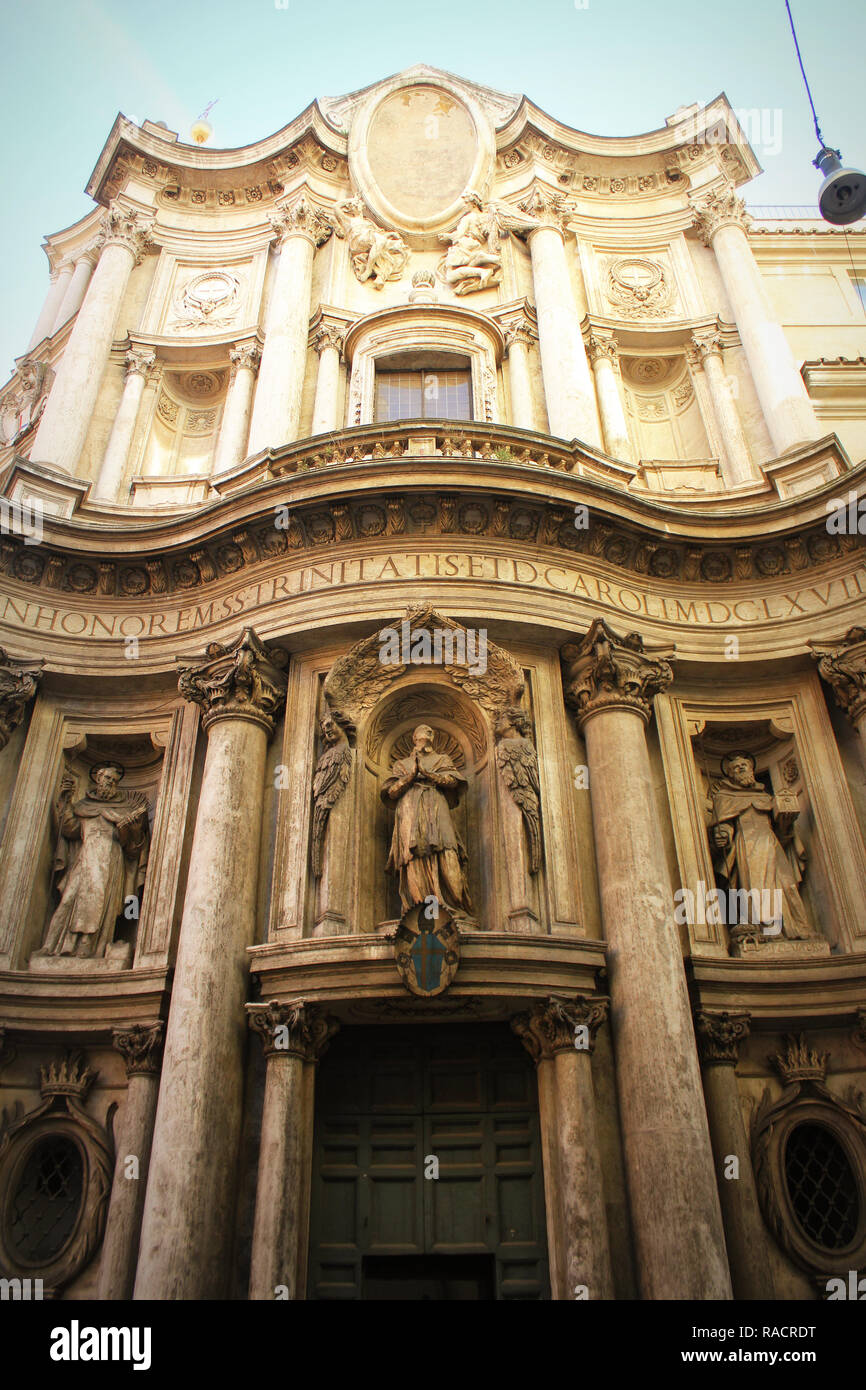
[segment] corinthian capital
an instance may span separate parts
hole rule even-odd
[[[665,690],[674,678],[670,662],[674,649],[666,648],[656,657],[645,652],[643,637],[636,633],[617,635],[602,618],[596,618],[581,642],[565,645],[561,650],[565,700],[576,712],[579,725],[603,708],[631,709],[648,721],[654,696]]]
[[[739,1044],[749,1035],[751,1016],[748,1012],[712,1012],[699,1008],[694,1014],[696,1034],[701,1060],[706,1063],[736,1066]]]
[[[4,649],[0,647],[0,750],[6,746],[12,733],[21,723],[26,705],[36,695],[42,676],[43,659],[32,662],[19,662],[8,656]]]
[[[575,1050],[593,1053],[597,1031],[608,1016],[609,1000],[602,996],[565,998],[552,995],[545,1000],[537,1002],[529,1011],[516,1015],[510,1025],[536,1063],[554,1056],[558,1052]],[[577,1031],[582,1027],[587,1031],[581,1036]]]
[[[116,1050],[120,1052],[124,1060],[128,1077],[135,1075],[158,1075],[165,1028],[161,1021],[150,1024],[140,1024],[125,1028],[117,1028],[113,1030],[113,1044]]]
[[[587,356],[594,367],[598,361],[604,359],[609,360],[614,366],[618,361],[618,348],[614,339],[599,336],[591,333],[586,340]]]
[[[131,253],[136,264],[140,263],[146,249],[154,220],[153,216],[147,217],[115,200],[109,206],[102,220],[101,239],[102,247],[113,245],[124,245]]]
[[[281,668],[286,664],[287,658],[284,652],[267,650],[259,640],[252,628],[245,628],[237,640],[230,644],[210,643],[206,649],[206,659],[201,665],[182,667],[179,672],[179,691],[184,697],[200,705],[205,712],[202,726],[206,729],[218,719],[228,718],[246,719],[264,726],[269,736],[273,733],[275,716],[285,699],[286,677]]]
[[[265,1057],[296,1057],[304,1061],[318,1061],[323,1054],[340,1025],[338,1021],[325,1013],[320,1006],[299,999],[288,1003],[271,1002],[264,1004],[246,1004],[249,1027],[260,1036]]]
[[[261,358],[261,346],[257,343],[244,343],[230,349],[230,374],[232,381],[239,369],[248,369],[257,373]]]
[[[153,350],[138,348],[132,348],[127,351],[125,359],[126,375],[128,377],[137,374],[147,379],[156,364],[156,355]]]
[[[313,346],[319,356],[328,348],[332,348],[341,354],[343,349],[344,337],[338,325],[331,323],[325,323],[319,328],[313,339]]]
[[[702,365],[705,359],[711,355],[722,356],[723,344],[721,334],[712,330],[693,332],[691,336],[691,344],[687,351],[687,356],[692,353],[690,360],[693,365]]]
[[[695,217],[695,225],[705,245],[710,246],[715,235],[722,227],[733,225],[742,227],[745,232],[751,224],[751,219],[742,200],[737,195],[733,184],[727,182],[724,186],[707,194],[691,197],[690,201]]]
[[[855,726],[866,713],[866,627],[852,627],[840,638],[828,644],[811,641],[807,643],[817,663],[819,674],[833,689],[837,703],[846,713]]]
[[[538,227],[553,227],[561,233],[565,232],[568,220],[574,214],[574,205],[567,200],[563,194],[549,188],[535,180],[529,193],[517,206],[532,221],[526,228],[515,227],[517,231],[531,232]]]
[[[280,247],[291,236],[306,236],[312,239],[316,246],[321,245],[331,233],[331,226],[324,220],[320,207],[309,200],[304,192],[293,203],[280,205],[268,216]]]

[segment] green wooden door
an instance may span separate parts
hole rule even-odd
[[[428,1275],[432,1287],[492,1289],[496,1298],[539,1299],[549,1297],[543,1190],[534,1066],[506,1025],[426,1027],[347,1028],[338,1035],[318,1070],[308,1297],[319,1300],[380,1297],[389,1256],[398,1281],[400,1270],[412,1270],[420,1289]],[[489,1282],[480,1272],[486,1255],[491,1271]],[[456,1293],[455,1297],[488,1297],[490,1292]],[[424,1292],[417,1297],[446,1297],[450,1294]]]

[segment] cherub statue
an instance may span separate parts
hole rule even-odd
[[[375,288],[382,289],[387,281],[400,279],[409,259],[409,250],[402,238],[397,232],[385,230],[375,224],[366,216],[360,198],[354,197],[338,203],[335,207],[323,209],[321,215],[339,237],[347,239],[354,272],[360,283],[370,281]]]
[[[349,745],[346,730],[349,726],[346,719],[327,710],[319,723],[325,747],[317,762],[313,778],[313,799],[314,803],[311,857],[313,874],[317,878],[321,877],[324,866],[324,852],[328,821],[333,808],[342,796],[349,781],[352,762],[352,751]]]
[[[520,707],[508,707],[499,714],[495,728],[496,742],[495,756],[497,765],[512,798],[521,811],[527,838],[529,872],[536,875],[541,865],[540,785],[537,754],[527,735],[531,721]]]
[[[502,204],[492,203],[485,208],[480,194],[475,189],[467,189],[462,198],[466,209],[452,232],[438,235],[438,240],[449,247],[436,269],[441,282],[452,286],[456,294],[462,295],[499,285],[502,273],[501,235],[510,231],[525,233],[542,224],[530,216],[516,216],[513,210]]]

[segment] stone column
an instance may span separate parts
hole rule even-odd
[[[22,722],[27,704],[36,696],[42,678],[44,660],[20,661],[9,656],[4,649],[0,648],[0,751],[6,747],[13,732]]]
[[[113,502],[122,500],[119,495],[127,464],[129,452],[134,436],[146,380],[156,363],[156,352],[147,349],[133,348],[126,353],[126,374],[124,388],[92,495],[92,499]]]
[[[312,435],[332,432],[339,427],[338,401],[340,378],[340,364],[344,338],[336,324],[326,324],[315,334],[314,345],[319,356],[319,365],[313,414]]]
[[[644,1299],[726,1299],[731,1291],[711,1149],[673,898],[645,734],[654,696],[669,685],[674,675],[666,655],[649,656],[638,634],[622,638],[602,619],[595,619],[585,638],[562,649],[564,689],[586,742],[596,858],[610,977],[612,1020],[626,1168],[641,1293]]]
[[[58,309],[52,332],[56,332],[80,309],[95,266],[99,258],[99,242],[94,242],[76,258],[72,275]]]
[[[506,325],[505,338],[509,369],[509,381],[512,419],[508,422],[515,427],[527,430],[536,430],[535,410],[529,368],[529,349],[538,336],[526,321]]]
[[[59,365],[54,383],[33,444],[31,460],[71,472],[75,470],[88,430],[117,325],[117,319],[131,271],[143,256],[150,224],[133,211],[114,202],[105,216],[101,254]]]
[[[695,372],[703,370],[709,390],[715,419],[723,450],[721,464],[723,477],[728,486],[733,487],[759,479],[760,475],[753,464],[723,363],[721,334],[711,331],[692,334],[692,342],[686,353],[690,368]]]
[[[807,642],[816,661],[819,674],[833,689],[837,705],[844,710],[858,736],[857,747],[866,773],[866,627],[854,626],[842,636],[828,643],[813,641]]]
[[[267,1061],[267,1070],[259,1156],[249,1298],[273,1301],[279,1288],[281,1297],[293,1300],[305,1298],[309,1199],[311,1179],[314,1089],[307,1079],[340,1025],[316,1006],[299,999],[291,1003],[247,1004],[250,1025],[260,1036]]]
[[[261,349],[257,343],[244,343],[230,350],[230,382],[212,469],[214,475],[225,473],[243,462],[247,455],[250,411],[256,375],[261,358]]]
[[[537,186],[535,191],[520,207],[539,223],[526,233],[531,257],[541,359],[550,434],[568,440],[575,439],[601,449],[601,437],[592,378],[581,332],[564,245],[567,211],[563,202]]]
[[[115,1169],[106,1229],[103,1242],[97,1295],[99,1299],[130,1300],[133,1293],[141,1220],[143,1210],[157,1101],[159,1066],[164,1030],[163,1022],[112,1030],[114,1045],[124,1058],[128,1081],[117,1144]]]
[[[301,400],[308,342],[314,251],[330,232],[311,203],[303,195],[293,206],[281,208],[270,217],[279,241],[279,253],[268,313],[266,334],[250,428],[249,453],[255,454],[269,447],[276,448],[296,439],[299,433]]]
[[[202,706],[208,742],[195,823],[172,994],[135,1293],[136,1299],[202,1299],[223,1297],[234,1229],[236,1168],[241,1126],[245,1040],[244,1009],[248,972],[247,949],[254,941],[261,826],[261,804],[267,744],[285,696],[284,654],[268,652],[249,627],[230,645],[210,644],[204,664],[180,670],[180,694]]]
[[[746,234],[750,220],[732,184],[728,183],[721,189],[691,199],[698,229],[705,244],[714,251],[774,447],[779,455],[818,438],[821,432],[809,397],[781,325],[776,321],[764,283]]]
[[[28,347],[28,352],[45,338],[52,335],[59,311],[74,271],[73,262],[66,260],[50,271],[50,285]]]
[[[634,463],[634,452],[629,435],[627,421],[620,388],[617,345],[613,338],[604,338],[591,333],[587,343],[587,351],[594,371],[596,392],[603,429],[606,452],[612,457]]]
[[[774,1298],[774,1285],[768,1257],[766,1229],[760,1212],[749,1146],[739,1096],[736,1075],[739,1043],[748,1035],[751,1020],[748,1013],[714,1013],[701,1009],[695,1012],[695,1025],[701,1061],[705,1097],[734,1296],[744,1300],[765,1300]],[[736,1159],[736,1170],[732,1171],[731,1159]]]
[[[602,997],[550,998],[512,1019],[512,1027],[537,1064],[552,1298],[566,1300],[581,1296],[591,1300],[612,1299],[614,1295],[590,1059],[597,1030],[607,1016],[609,1001]]]

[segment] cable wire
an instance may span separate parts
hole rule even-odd
[[[826,147],[819,126],[818,119],[800,51],[793,19],[789,2],[785,0],[785,4],[799,64],[812,113],[816,135],[822,148]]]

